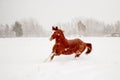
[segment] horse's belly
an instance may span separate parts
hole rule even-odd
[[[74,53],[75,53],[75,48],[69,48],[66,50],[65,48],[64,51],[62,54],[66,55],[70,55]]]
[[[64,55],[70,55],[74,53],[72,53],[61,53]]]

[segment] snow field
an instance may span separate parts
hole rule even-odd
[[[43,63],[44,59],[45,59],[48,57],[52,50],[52,47],[54,43],[54,41],[50,42],[49,39],[50,38],[10,38],[0,39],[0,80],[77,80],[89,80],[118,80],[120,79],[119,75],[120,69],[119,70],[120,64],[120,38],[104,37],[100,38],[92,37],[81,37],[81,38],[84,42],[88,42],[92,43],[93,47],[93,51],[88,55],[86,55],[83,53],[80,57],[76,59],[74,57],[74,53],[73,55],[65,56],[66,55],[55,56],[55,58],[50,62]]]

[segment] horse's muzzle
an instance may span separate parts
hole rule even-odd
[[[54,39],[52,37],[48,40],[52,41]]]

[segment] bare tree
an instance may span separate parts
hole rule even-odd
[[[115,24],[115,28],[116,28],[115,32],[118,33],[120,33],[120,21],[117,21]]]
[[[113,32],[113,26],[108,24],[109,25],[105,26],[104,30],[106,34],[112,34]]]
[[[86,26],[79,20],[77,24],[78,30],[78,34],[81,35],[85,35],[86,31]]]
[[[20,22],[16,21],[13,27],[13,31],[15,32],[16,36],[17,37],[21,37],[23,35],[22,24],[21,26]]]

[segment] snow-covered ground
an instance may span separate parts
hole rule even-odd
[[[90,55],[86,55],[83,53],[79,58],[75,59],[73,54],[68,56],[62,55],[58,57],[54,56],[56,57],[50,62],[43,63],[44,60],[48,57],[51,52],[54,41],[50,42],[49,39],[50,38],[8,38],[0,39],[0,80],[120,80],[120,38],[104,37],[103,38],[87,37],[86,38],[82,37],[81,39],[86,42],[91,42],[93,46],[93,50]]]

